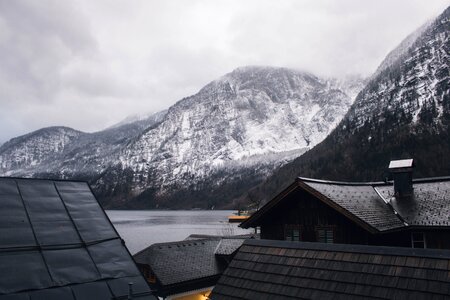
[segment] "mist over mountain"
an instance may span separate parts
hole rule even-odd
[[[325,140],[311,150],[280,169],[263,184],[252,190],[251,196],[267,199],[288,184],[297,176],[336,180],[369,181],[381,181],[390,175],[386,171],[390,159],[414,158],[416,165],[414,177],[442,176],[450,174],[450,136],[449,132],[450,120],[450,108],[449,27],[450,8],[447,8],[438,18],[422,27],[416,32],[412,34],[388,55],[360,93],[344,118]]]
[[[216,208],[235,207],[255,199],[266,199],[297,176],[342,180],[381,180],[386,176],[385,169],[390,159],[413,157],[416,161],[416,177],[450,175],[450,167],[447,161],[450,153],[449,123],[449,53],[448,30],[449,8],[435,20],[426,24],[410,35],[395,49],[388,54],[375,73],[368,79],[356,75],[339,78],[322,78],[310,73],[286,68],[251,66],[238,68],[204,86],[198,93],[182,99],[165,111],[148,115],[132,116],[104,130],[92,134],[65,127],[49,127],[12,139],[0,146],[0,176],[14,176],[81,179],[89,181],[105,208]]]
[[[90,182],[106,207],[209,207],[230,205],[230,200],[242,194],[246,188],[262,181],[276,168],[294,159],[324,139],[339,122],[352,103],[351,95],[363,80],[358,77],[340,80],[320,78],[310,73],[283,68],[251,66],[239,68],[205,86],[195,95],[182,99],[166,111],[145,117],[131,117],[105,130],[94,133],[83,133],[66,127],[46,128],[14,139],[0,147],[0,173],[9,176],[17,176],[83,179]],[[227,190],[211,201],[206,194]],[[183,197],[188,193],[195,193],[190,198]]]

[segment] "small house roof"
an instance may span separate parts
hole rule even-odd
[[[239,250],[219,280],[209,297],[214,300],[239,298],[240,299],[412,299],[447,299],[450,288],[450,251],[446,250],[422,249],[353,245],[261,240],[247,240]]]
[[[258,211],[240,225],[245,228],[256,226],[262,218],[269,214],[281,201],[285,201],[286,196],[299,189],[303,189],[372,233],[383,232],[400,229],[410,226],[432,227],[436,226],[449,227],[450,223],[450,177],[419,179],[413,181],[413,197],[397,200],[394,196],[394,188],[392,182],[370,182],[364,183],[328,181],[299,177],[287,188],[267,203]]]
[[[195,289],[214,285],[226,267],[226,262],[219,258],[224,257],[231,258],[246,239],[252,235],[232,236],[213,236],[191,235],[186,240],[173,242],[154,244],[134,255],[136,262],[141,265],[147,265],[154,274],[158,282],[158,295],[170,295]]]
[[[165,286],[206,278],[219,275],[224,270],[215,256],[215,251],[220,242],[220,238],[211,238],[209,239],[186,240],[177,242],[161,243],[154,244],[134,255],[135,261],[139,264],[148,265],[151,269],[160,283]]]
[[[107,299],[128,296],[128,282],[133,282],[134,299],[155,299],[150,293],[150,288],[138,270],[130,254],[108,218],[96,199],[87,183],[72,181],[0,178],[0,275],[0,299],[88,299]]]

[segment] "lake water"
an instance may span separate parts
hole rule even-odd
[[[229,223],[227,217],[237,211],[226,210],[202,211],[140,211],[118,210],[108,210],[106,212],[117,230],[126,243],[127,248],[134,254],[154,243],[167,242],[183,240],[191,234],[226,235],[231,235],[253,233],[253,229],[242,229],[235,223]]]

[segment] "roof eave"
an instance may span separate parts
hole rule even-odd
[[[205,277],[195,279],[181,282],[174,283],[166,285],[161,284],[161,288],[160,291],[154,292],[155,295],[163,297],[168,297],[168,296],[177,294],[208,287],[215,285],[219,279],[222,274],[217,274]]]
[[[239,227],[248,229],[246,228],[254,227],[258,226],[257,221],[261,220],[259,219],[264,216],[266,212],[270,210],[278,204],[288,195],[293,191],[298,188],[300,180],[300,179],[296,178],[296,180],[290,185],[281,192],[275,196],[272,200],[269,201],[262,207],[247,219],[240,224]]]

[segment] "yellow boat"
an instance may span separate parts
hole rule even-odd
[[[232,215],[228,216],[228,219],[230,223],[239,223],[244,221],[250,217],[249,215]]]

